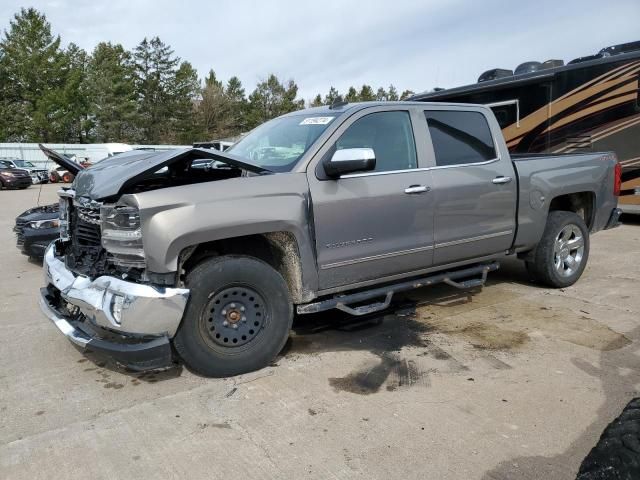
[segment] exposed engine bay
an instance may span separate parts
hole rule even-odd
[[[229,155],[200,148],[192,149],[161,152],[132,151],[107,159],[88,169],[79,169],[73,188],[60,191],[60,237],[62,241],[58,243],[57,254],[64,256],[67,267],[78,274],[93,278],[104,275],[109,275],[135,282],[146,282],[153,281],[163,284],[171,284],[175,282],[174,278],[150,279],[147,274],[139,212],[137,207],[120,202],[121,196],[159,189],[228,179],[248,175],[269,174],[269,171],[246,163]],[[47,150],[48,156],[60,154]]]

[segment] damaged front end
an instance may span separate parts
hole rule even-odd
[[[40,305],[45,314],[65,336],[81,348],[108,355],[119,363],[136,370],[154,369],[170,366],[172,362],[170,340],[175,334],[181,321],[190,290],[182,288],[169,288],[151,283],[146,276],[145,261],[137,209],[132,205],[112,204],[76,198],[74,189],[60,190],[59,222],[60,226],[60,239],[48,246],[44,256],[45,287],[41,291]]]
[[[161,152],[128,152],[102,161],[87,169],[76,169],[76,177],[72,187],[60,189],[59,223],[60,239],[48,246],[44,256],[45,288],[41,290],[40,305],[46,316],[75,344],[86,349],[103,352],[128,367],[141,370],[169,366],[172,360],[170,341],[180,325],[190,291],[181,287],[177,272],[154,273],[148,270],[137,194],[152,190],[268,173],[265,169],[247,164],[229,154],[203,149],[193,148]],[[192,168],[193,162],[204,159],[225,163],[225,168]],[[68,168],[73,167],[63,155],[42,147],[49,158]]]

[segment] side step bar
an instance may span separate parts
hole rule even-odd
[[[484,285],[489,272],[497,270],[499,266],[498,262],[489,263],[451,272],[447,272],[412,280],[360,292],[338,296],[328,299],[297,306],[297,314],[304,314],[315,313],[336,308],[347,313],[357,316],[373,313],[388,308],[394,294],[439,283],[445,283],[458,289],[468,289]],[[348,304],[359,303],[381,297],[385,297],[383,301],[375,302],[367,305],[352,307]],[[469,279],[476,275],[481,275],[481,278]]]

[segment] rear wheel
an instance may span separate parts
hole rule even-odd
[[[589,253],[589,232],[582,218],[575,213],[564,211],[553,211],[549,214],[543,235],[535,251],[533,261],[527,261],[527,268],[533,279],[545,285],[556,288],[566,287],[572,285],[580,278],[587,264]]]
[[[64,173],[62,177],[62,181],[65,183],[71,183],[72,181],[72,177],[70,173]]]
[[[286,282],[278,272],[265,262],[251,257],[237,256],[224,256],[203,262],[191,271],[186,278],[187,287],[191,290],[190,297],[183,320],[174,340],[174,346],[187,366],[203,375],[217,377],[241,374],[262,368],[268,365],[282,349],[288,337],[292,322],[293,310]]]

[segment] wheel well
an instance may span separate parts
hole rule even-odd
[[[594,192],[578,192],[576,193],[563,195],[553,198],[550,204],[549,211],[571,211],[581,216],[590,230],[593,223],[595,196]]]
[[[269,264],[282,275],[288,285],[290,294],[294,303],[302,303],[306,302],[302,281],[302,269],[299,249],[294,235],[289,232],[270,232],[266,233],[229,238],[208,242],[194,246],[188,247],[181,252],[179,259],[179,270],[181,274],[181,280],[185,280],[183,276],[198,264],[207,259],[215,256],[230,255],[245,255],[257,258]]]

